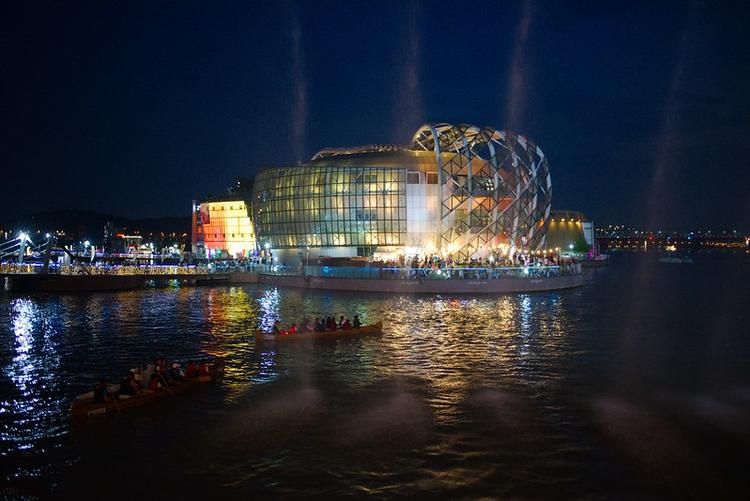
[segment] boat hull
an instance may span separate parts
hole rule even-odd
[[[690,264],[693,262],[691,258],[668,257],[667,257],[661,257],[663,258],[659,258],[659,262],[669,264]]]

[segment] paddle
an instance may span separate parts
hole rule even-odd
[[[119,415],[120,413],[121,415],[121,410],[118,403],[117,402],[118,396],[114,394],[111,394],[110,396],[115,407]]]

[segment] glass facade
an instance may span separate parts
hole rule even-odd
[[[253,215],[259,245],[268,245],[275,249],[314,247],[364,247],[403,246],[406,239],[406,168],[380,167],[358,167],[315,165],[305,165],[296,167],[271,168],[261,171],[256,177],[253,192]]]

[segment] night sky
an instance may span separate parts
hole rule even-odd
[[[188,215],[192,198],[222,194],[236,176],[252,176],[258,167],[296,163],[323,147],[408,141],[419,124],[432,121],[509,127],[534,139],[546,152],[553,175],[553,208],[581,210],[598,223],[623,223],[654,228],[750,227],[749,168],[750,149],[750,4],[668,2],[421,2],[160,2],[58,2],[14,1],[1,6],[3,157],[0,221],[23,214],[57,208],[87,209],[131,217]]]

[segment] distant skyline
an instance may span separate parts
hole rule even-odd
[[[4,8],[2,97],[5,134],[0,223],[28,213],[61,208],[92,210],[132,218],[189,215],[191,199],[222,194],[237,176],[252,177],[259,168],[305,161],[320,148],[375,143],[407,143],[418,126],[425,122],[467,123],[511,128],[536,140],[549,159],[553,186],[553,209],[580,210],[595,221],[656,229],[728,228],[750,231],[750,175],[744,165],[750,156],[750,73],[745,60],[750,48],[750,6],[691,2],[571,3],[561,2],[326,2],[226,3],[199,4],[132,2],[126,4],[17,2]]]

